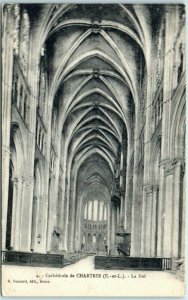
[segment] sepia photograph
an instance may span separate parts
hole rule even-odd
[[[5,3],[2,7],[2,218],[2,296],[90,296],[183,297],[185,293],[185,211],[186,197],[185,190],[186,180],[185,171],[186,93],[185,64],[186,48],[186,16],[184,4],[98,3]]]

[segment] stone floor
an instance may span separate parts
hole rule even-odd
[[[90,256],[70,265],[68,265],[61,269],[57,268],[15,266],[5,265],[2,266],[2,273],[3,295],[8,296],[89,296],[148,296],[184,296],[184,283],[176,279],[174,274],[168,272],[121,270],[94,270],[94,257]]]

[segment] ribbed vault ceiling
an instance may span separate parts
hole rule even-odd
[[[48,67],[50,79],[50,95],[53,99],[53,106],[58,112],[58,127],[62,135],[62,155],[66,163],[66,172],[71,181],[76,183],[77,200],[85,194],[84,198],[97,198],[103,200],[110,196],[116,170],[117,162],[120,158],[122,149],[122,142],[132,142],[133,134],[134,116],[139,97],[142,95],[140,89],[143,79],[145,60],[144,56],[145,42],[143,29],[140,25],[141,17],[134,6],[112,5],[90,5],[80,4],[78,5],[61,5],[51,8],[50,17],[47,28],[48,32],[45,43],[46,53],[48,60]],[[127,173],[123,164],[124,174]]]

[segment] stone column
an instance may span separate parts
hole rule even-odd
[[[158,214],[157,216],[158,200],[158,193],[159,187],[157,186],[153,186],[153,193],[152,206],[151,223],[151,239],[150,256],[152,257],[156,257],[157,253],[157,222]]]
[[[3,172],[2,181],[2,250],[5,250],[6,246],[6,231],[7,217],[8,197],[9,175],[9,171],[10,151],[9,147],[10,139],[11,110],[11,99],[12,89],[13,53],[14,31],[14,4],[5,4],[3,7],[4,14],[3,15],[3,24],[4,26],[2,36],[2,168]]]
[[[29,177],[22,177],[22,184],[23,182],[22,191],[22,197],[21,212],[20,231],[20,249],[23,251],[30,251],[31,245],[31,237],[32,217],[32,210],[33,190],[33,178]]]
[[[46,253],[47,251],[47,226],[48,222],[47,218],[48,214],[48,194],[45,193],[41,199],[41,201],[42,207],[41,205],[42,210],[43,214],[42,212],[41,227],[41,234],[42,234],[40,250],[42,253]],[[46,181],[46,186],[48,186],[47,183]],[[46,190],[48,189],[47,187]],[[55,215],[54,217],[56,217]]]
[[[14,178],[13,181],[13,200],[12,219],[11,238],[11,247],[15,250],[19,251],[20,249],[20,230],[21,212],[22,193],[22,191],[23,183],[22,178]]]
[[[146,213],[146,227],[145,244],[146,242],[145,255],[146,257],[150,257],[151,239],[152,221],[152,206],[153,190],[153,186],[147,186],[146,189],[146,208],[147,206]]]
[[[66,198],[64,198],[63,201],[63,212],[62,217],[63,221],[62,224],[63,222],[62,226],[64,235],[63,236],[62,248],[66,251],[67,249],[67,243],[66,245],[67,241],[66,239],[67,237],[66,238],[67,232],[66,233],[67,228],[67,224],[68,220],[67,217],[67,213],[68,207],[67,209],[68,203],[66,200]]]
[[[42,195],[39,199],[38,217],[37,222],[36,241],[36,246],[35,251],[38,252],[42,253],[46,253],[46,239],[47,229],[46,231],[47,223],[47,217],[46,210],[48,200],[48,196],[46,195]]]
[[[16,215],[14,227],[15,227],[15,249],[18,250],[23,250],[20,247],[20,239],[22,230],[21,225],[21,214],[22,206],[23,188],[23,179],[21,176],[19,179],[18,177],[17,188],[17,195],[16,204],[16,208],[15,217]]]
[[[72,209],[71,196],[69,198],[69,211],[68,218],[67,233],[67,251],[72,253],[71,244],[72,238],[71,234],[72,220],[71,216],[72,212]]]
[[[75,249],[75,227],[79,225],[76,222],[76,204],[77,206],[76,199],[76,179],[75,181],[76,176],[74,177],[72,177],[72,186],[70,195],[71,207],[69,219],[70,224],[69,239],[69,244],[70,250],[72,253]],[[77,208],[78,210],[78,207]]]
[[[185,221],[186,213],[186,176],[184,172],[183,171],[184,175],[182,177],[182,207],[181,205],[182,213],[181,220],[182,224],[181,233],[181,247],[180,256],[184,258],[185,256],[185,231],[186,219]]]
[[[180,63],[179,50],[177,47],[177,44],[175,44],[175,48],[173,49],[174,53],[173,68],[173,74],[172,78],[173,82],[172,84],[173,92],[176,88],[178,83],[178,71]],[[173,17],[173,21],[176,27],[177,28],[181,26],[179,23],[179,14],[178,9],[176,9],[176,13],[174,13]]]
[[[68,233],[69,221],[69,200],[66,196],[65,200],[66,204],[65,218],[64,229],[64,248],[67,252],[68,237]]]
[[[130,233],[131,231],[132,208],[132,198],[133,192],[132,194],[133,186],[133,180],[129,177],[127,181],[126,188],[126,197],[124,201],[125,201],[125,218],[124,227],[126,231],[126,232]]]
[[[37,197],[34,196],[33,198],[32,215],[32,220],[31,237],[31,250],[34,251],[35,251],[36,245],[36,238],[37,230],[38,214],[38,205],[39,205]]]
[[[114,254],[117,255],[117,237],[116,232],[117,234],[117,230],[118,224],[117,226],[118,222],[118,205],[116,205],[115,208],[115,213],[114,211],[115,215],[115,221],[114,219],[115,223],[114,226],[115,224],[115,248],[114,246],[115,250],[114,248]]]
[[[135,151],[134,164],[133,183],[133,192],[132,203],[131,232],[131,242],[132,240],[131,247],[131,256],[136,256],[140,255],[141,247],[141,222],[140,224],[141,218],[141,202],[142,200],[139,194],[138,185],[139,178],[138,174],[139,148],[139,142],[137,138],[135,141]]]
[[[12,206],[12,212],[11,229],[11,241],[10,243],[11,249],[16,250],[15,247],[15,243],[16,239],[15,232],[16,214],[17,201],[18,185],[18,180],[16,177],[12,180],[13,184],[13,189]]]
[[[142,237],[141,252],[141,256],[144,257],[152,257],[156,256],[156,252],[157,232],[157,206],[158,190],[158,186],[149,185],[144,187],[144,200],[142,214]]]
[[[92,212],[91,217],[92,215],[91,219],[93,220],[94,216],[94,201],[92,201]]]
[[[171,257],[172,253],[172,227],[173,221],[172,217],[173,209],[173,197],[174,193],[173,188],[173,182],[174,166],[172,162],[168,162],[165,166],[165,200],[164,198],[165,203],[165,207],[164,224],[164,231],[163,250],[163,257]]]
[[[164,225],[164,221],[165,213],[164,209],[165,197],[165,184],[164,169],[164,165],[165,161],[161,161],[160,163],[159,172],[159,191],[158,208],[158,212],[157,210],[158,216],[157,220],[158,225],[157,230],[157,257],[161,257],[163,256],[162,252],[163,246]]]
[[[111,226],[112,221],[111,210],[111,204],[109,200],[109,203],[107,207],[107,211],[108,225],[108,233],[107,240],[108,252],[111,248],[111,238],[112,234],[111,232],[111,228],[112,224]]]
[[[102,220],[104,220],[104,216],[105,208],[106,204],[105,206],[105,201],[103,206],[102,213]]]
[[[158,217],[158,235],[157,256],[162,257],[166,255],[170,255],[169,245],[167,244],[171,243],[171,230],[170,228],[172,220],[172,198],[173,194],[172,187],[172,182],[173,178],[172,174],[167,175],[166,168],[168,164],[170,155],[170,140],[169,135],[171,107],[171,100],[173,89],[173,73],[174,53],[173,49],[174,37],[177,31],[176,16],[177,12],[177,8],[175,6],[172,10],[172,7],[167,5],[166,8],[165,33],[165,45],[164,66],[164,70],[163,83],[165,87],[163,94],[163,107],[162,130],[161,157],[160,168],[159,196]]]
[[[54,193],[53,184],[53,179],[52,177],[49,183],[48,192],[48,207],[47,224],[47,237],[46,235],[47,243],[47,252],[50,252],[51,250],[51,243],[53,228],[53,216],[54,212],[53,197]],[[56,214],[56,211],[55,212]]]
[[[175,161],[174,180],[173,204],[173,214],[172,218],[173,220],[172,224],[173,228],[172,233],[172,257],[176,258],[181,256],[180,252],[181,248],[181,234],[180,234],[182,227],[182,203],[183,199],[182,183],[184,172],[184,170],[183,161],[179,160]]]
[[[2,180],[2,250],[5,250],[6,246],[6,236],[7,218],[8,198],[9,180],[9,168],[10,154],[10,150],[8,147],[4,146],[2,146],[2,169],[3,173]]]
[[[38,205],[37,207],[37,211],[36,228],[36,234],[34,240],[35,238],[35,247],[34,251],[37,252],[42,253],[42,246],[44,238],[42,235],[42,218],[43,210],[44,209],[40,209],[43,207],[43,203],[44,201],[43,196],[41,196],[37,198]],[[41,211],[41,210],[42,210],[42,214]]]
[[[21,236],[23,228],[21,228],[22,209],[23,191],[24,181],[23,177],[19,177],[18,179],[17,188],[17,197],[16,202],[17,200],[16,211],[16,215],[15,232],[15,246],[18,250],[22,251],[21,245],[20,244]]]
[[[143,198],[142,215],[142,224],[141,241],[141,255],[143,258],[146,254],[146,232],[147,216],[147,201],[146,192],[144,188],[143,193]]]
[[[74,240],[75,246],[75,250],[77,251],[81,249],[82,241],[81,235],[82,227],[82,210],[83,202],[82,198],[78,200],[79,202],[78,207],[77,205],[76,216],[76,224]],[[87,217],[88,215],[88,204],[87,206]]]
[[[117,217],[116,218],[116,232],[119,225],[120,227],[120,212],[121,210],[119,204],[116,208]]]
[[[54,185],[53,200],[54,198],[53,204],[54,208],[53,221],[53,226],[57,226],[59,228],[60,232],[60,238],[58,238],[58,250],[61,242],[61,237],[62,231],[60,227],[59,226],[59,219],[58,219],[60,207],[59,198],[59,182],[62,178],[62,175],[60,171],[60,160],[59,156],[56,156],[55,161],[55,168],[54,175],[55,173]],[[59,138],[60,140],[60,135]]]
[[[47,252],[51,252],[52,248],[52,237],[55,224],[54,220],[56,217],[56,208],[52,206],[52,207],[49,208],[48,218],[47,235],[46,239],[47,241],[47,246],[46,248]]]
[[[175,35],[177,34],[178,24],[178,20],[177,16],[178,12],[178,6],[174,6],[173,9],[170,5],[168,6],[167,4],[166,8],[165,31],[165,45],[164,68],[164,85],[165,87],[163,93],[163,108],[162,131],[162,150],[161,148],[162,155],[162,159],[165,159],[169,157],[170,149],[170,139],[168,138],[169,132],[170,122],[171,100],[172,95],[173,91],[173,75],[174,53],[174,43]]]
[[[116,227],[116,222],[115,217],[116,219],[115,207],[113,203],[111,205],[111,254],[114,255],[115,255],[115,239],[116,229],[115,225]]]
[[[124,219],[125,209],[125,193],[126,175],[126,161],[124,157],[124,156],[128,154],[124,152],[127,150],[126,147],[127,144],[125,140],[123,142],[122,140],[121,147],[120,164],[120,180],[121,198],[120,216],[120,219]]]
[[[64,216],[65,208],[64,199],[64,195],[63,197],[64,190],[62,189],[61,199],[60,212],[60,217],[61,215],[59,222],[59,226],[61,230],[63,235],[62,237],[61,244],[59,246],[59,250],[64,250]]]

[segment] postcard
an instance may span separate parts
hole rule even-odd
[[[2,202],[2,295],[7,296],[158,296],[184,296],[185,290],[185,123],[185,29],[185,4],[109,4],[47,3],[40,4],[32,3],[4,3],[2,10]]]

